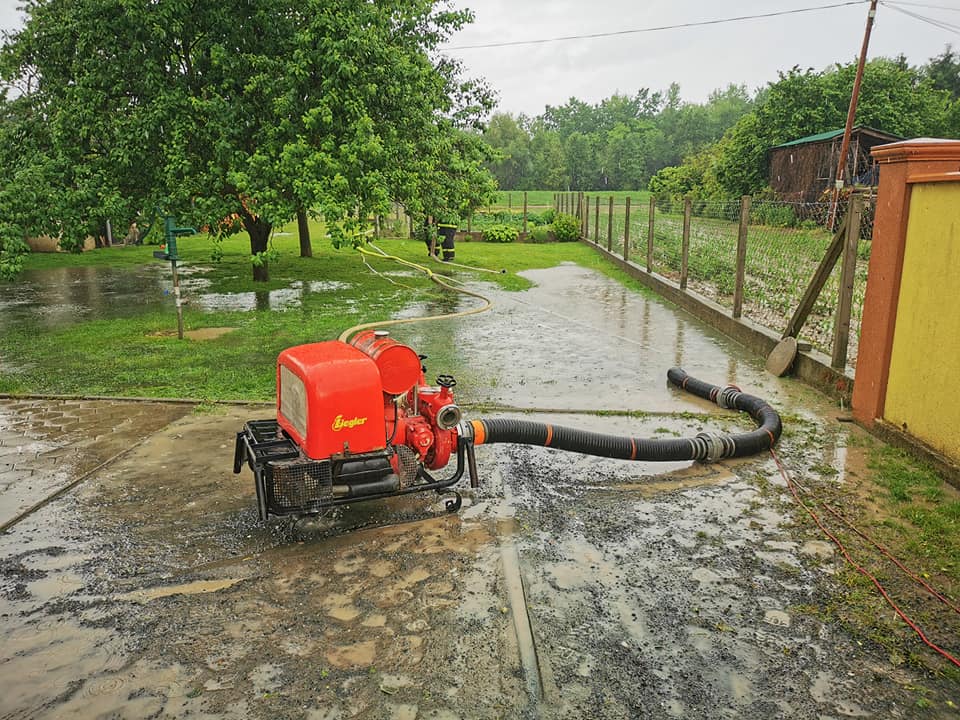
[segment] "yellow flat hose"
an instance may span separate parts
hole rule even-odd
[[[477,272],[493,274],[506,274],[508,270],[504,269],[497,270],[486,268],[467,265],[446,260],[442,260],[435,254],[430,253],[430,257],[432,261],[446,267],[456,267]],[[371,242],[370,246],[383,256],[387,256],[387,253]]]
[[[496,270],[466,265],[446,260],[442,260],[435,255],[430,255],[431,259],[435,262],[448,267],[452,266],[469,270],[493,274],[506,274],[506,269]]]
[[[443,280],[429,268],[393,255],[382,253],[375,253],[358,246],[357,251],[366,256],[391,260],[405,266],[421,271],[434,283],[454,292],[477,298],[483,301],[484,305],[469,310],[439,315],[415,318],[400,319],[360,324],[346,330],[337,338],[342,342],[347,342],[349,337],[363,330],[415,323],[458,318],[481,313],[486,311],[493,307],[493,303],[487,298],[477,293],[451,285]]]

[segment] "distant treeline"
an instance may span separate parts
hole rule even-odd
[[[855,62],[818,71],[794,67],[751,95],[743,84],[713,92],[705,103],[683,102],[676,83],[665,93],[642,89],[632,96],[616,94],[592,106],[573,97],[561,107],[548,106],[539,116],[493,114],[483,136],[495,154],[489,166],[501,189],[540,188],[558,190],[649,190],[672,195],[691,194],[707,198],[724,198],[761,192],[767,185],[766,152],[772,147],[801,137],[844,127],[855,70]],[[949,47],[921,67],[910,66],[905,57],[875,59],[867,63],[855,122],[906,137],[930,136],[960,138],[960,54]]]

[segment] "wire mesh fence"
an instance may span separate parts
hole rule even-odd
[[[687,288],[727,308],[732,310],[735,279],[738,224],[728,218],[736,218],[739,214],[738,203],[702,203],[696,216],[691,212],[689,239]],[[653,271],[679,281],[682,268],[683,213],[670,203],[658,203],[654,218]]]
[[[628,240],[627,257],[640,267],[647,266],[647,254],[652,239],[650,270],[678,282],[685,280],[686,288],[732,311],[736,303],[738,241],[742,232],[746,240],[743,267],[742,316],[780,334],[784,331],[835,236],[827,227],[831,214],[830,203],[793,203],[771,200],[751,201],[741,220],[742,201],[718,202],[686,202],[657,198],[651,223],[648,196],[637,197],[628,207],[626,198],[612,198],[600,196],[585,196],[582,200],[570,193],[561,206],[587,215],[583,236],[623,257],[625,236]],[[833,349],[841,270],[838,262],[830,274],[797,338],[830,355]],[[872,232],[873,196],[865,195],[853,281],[853,295],[846,365],[855,367]],[[844,198],[835,211],[836,223],[845,215],[849,198]],[[687,268],[683,276],[683,250],[685,233],[687,238]]]

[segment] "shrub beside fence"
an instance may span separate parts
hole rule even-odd
[[[722,306],[737,317],[738,305],[743,316],[782,335],[835,235],[820,224],[830,211],[827,203],[801,204],[770,200],[721,202],[686,202],[662,198],[650,203],[594,194],[560,193],[555,196],[555,209],[573,212],[581,220],[581,236]],[[855,366],[870,249],[869,234],[872,228],[872,197],[866,195],[853,271],[848,348],[845,359],[834,357],[834,367]],[[797,338],[828,354],[834,354],[835,326],[840,289],[841,263],[836,263]],[[738,246],[742,235],[742,292],[737,294]],[[688,246],[686,269],[684,273],[684,235]],[[836,217],[843,217],[848,207],[841,206]],[[747,202],[741,231],[741,214]]]

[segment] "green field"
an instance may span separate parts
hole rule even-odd
[[[490,209],[504,209],[511,208],[515,211],[522,211],[524,195],[526,192],[528,207],[540,209],[554,206],[554,197],[561,192],[546,190],[524,190],[504,191],[500,190],[496,201]],[[592,190],[583,192],[591,197],[602,197],[605,204],[610,196],[614,197],[616,205],[622,205],[625,198],[629,196],[633,205],[647,203],[650,195],[649,191],[614,191]]]

